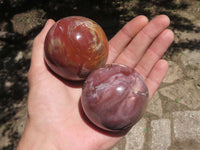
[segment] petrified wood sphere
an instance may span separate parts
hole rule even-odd
[[[83,110],[86,115],[91,122],[97,126],[105,130],[112,131],[116,131],[125,130],[133,126],[142,116],[146,108],[148,100],[148,90],[146,85],[141,75],[133,69],[123,65],[112,64],[110,65],[106,65],[103,67],[96,70],[90,74],[85,82],[82,93],[81,102]]]
[[[46,37],[44,46],[45,52],[45,60],[50,69],[58,75],[65,79],[72,80],[84,80],[88,75],[92,71],[104,65],[105,65],[107,59],[108,53],[108,41],[106,36],[102,28],[98,24],[91,20],[87,18],[78,16],[67,17],[62,19],[55,23],[48,33]]]

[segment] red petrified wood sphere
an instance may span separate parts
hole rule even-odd
[[[67,17],[62,19],[55,23],[48,33],[46,37],[44,46],[45,52],[45,60],[50,69],[58,75],[68,80],[84,80],[88,75],[92,71],[104,65],[105,65],[107,59],[108,53],[108,41],[106,36],[102,28],[98,24],[91,20],[87,18],[78,16]]]
[[[85,82],[82,93],[81,100],[82,107],[85,114],[92,123],[101,128],[105,130],[114,132],[126,130],[132,127],[135,123],[139,121],[143,114],[146,108],[148,101],[148,95],[149,97],[148,89],[141,75],[133,69],[123,65],[112,64],[110,65],[106,65],[103,67],[96,70],[90,74]]]

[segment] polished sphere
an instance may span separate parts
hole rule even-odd
[[[84,80],[88,76],[90,72],[96,69],[105,65],[108,55],[108,41],[106,35],[101,27],[95,22],[87,18],[79,16],[71,16],[62,19],[55,23],[49,31],[46,37],[44,46],[45,54],[45,59],[46,63],[50,69],[58,75],[65,79],[70,80]]]
[[[103,67],[96,70],[90,74],[85,82],[82,93],[81,100],[82,107],[85,114],[92,123],[101,128],[105,130],[112,131],[118,131],[125,130],[131,127],[136,123],[137,123],[142,116],[147,106],[149,93],[148,94],[148,89],[141,75],[133,69],[123,65],[112,64],[110,65],[106,65]]]

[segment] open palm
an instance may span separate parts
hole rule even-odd
[[[123,136],[114,136],[97,130],[89,125],[83,118],[80,112],[79,103],[82,89],[81,88],[81,83],[75,83],[62,80],[57,77],[51,72],[47,68],[44,61],[44,40],[47,33],[50,28],[55,22],[51,19],[47,21],[45,26],[41,32],[34,40],[32,54],[31,65],[28,76],[30,88],[28,100],[28,117],[26,127],[18,148],[19,149],[23,149],[25,143],[35,143],[34,147],[29,147],[29,149],[61,149],[85,150],[108,149],[118,142]],[[150,23],[145,16],[138,16],[126,24],[109,42],[109,55],[107,63],[119,63],[134,68],[144,77],[149,90],[150,98],[151,98],[159,86],[167,71],[168,65],[166,61],[161,59],[162,56],[173,41],[173,33],[167,28],[170,22],[168,17],[164,15],[156,16]]]

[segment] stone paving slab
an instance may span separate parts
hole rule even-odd
[[[188,78],[191,78],[195,80],[199,83],[200,83],[200,52],[199,52],[200,50],[188,51],[190,50],[186,50],[181,53],[184,55],[181,55],[181,61],[184,68],[184,72]]]
[[[195,66],[199,68],[200,68],[200,64],[199,57],[200,59],[200,54],[199,50],[189,51],[191,50],[185,50],[183,53],[182,57],[181,55],[181,60],[184,66],[191,65]]]
[[[197,109],[200,105],[200,95],[198,90],[197,89],[193,80],[183,80],[175,84],[168,86],[165,87],[160,89],[159,92],[164,96],[168,98],[173,101],[177,100],[178,101],[182,104],[183,104],[192,109]]]
[[[154,120],[151,122],[152,134],[152,138],[151,149],[154,150],[168,150],[168,148],[171,144],[171,123],[169,119],[162,119],[158,120]]]
[[[161,103],[161,99],[159,98],[159,94],[160,93],[156,92],[153,97],[150,101],[147,108],[147,112],[148,112],[157,116],[160,118],[162,117],[163,113],[162,104]]]
[[[181,142],[184,142],[190,140],[197,142],[200,144],[200,111],[187,111],[183,112],[181,111],[177,111],[179,112],[174,112],[172,113],[173,117],[173,122],[174,126],[173,127],[175,138],[177,140]]]
[[[144,148],[145,138],[146,132],[145,130],[147,126],[147,121],[143,118],[136,124],[135,124],[125,137],[114,147],[111,149],[109,150],[143,150]]]
[[[169,67],[167,74],[163,81],[165,83],[172,83],[179,79],[181,79],[184,75],[183,76],[183,72],[181,68],[181,67],[174,62],[172,61],[168,61]]]
[[[145,135],[146,123],[147,123],[145,119],[141,119],[130,131],[126,136],[125,139],[126,137],[126,143],[125,150],[141,150],[143,147],[145,140]]]

